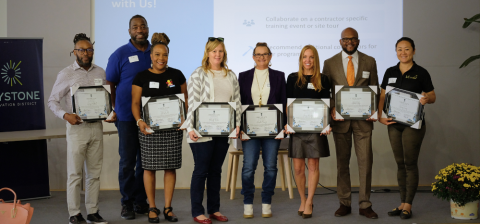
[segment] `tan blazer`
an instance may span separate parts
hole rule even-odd
[[[358,68],[355,80],[354,86],[362,86],[377,85],[377,105],[379,93],[378,88],[378,78],[376,62],[374,58],[358,51]],[[335,85],[344,85],[348,86],[348,84],[342,61],[342,54],[341,52],[324,61],[324,65],[322,73],[329,77],[331,85],[331,90],[332,96],[331,101],[331,108],[335,107]],[[345,133],[349,130],[351,121],[350,120],[340,121],[335,121],[331,120],[332,132]],[[359,121],[360,127],[363,131],[369,131],[373,130],[373,122],[367,121]],[[364,71],[370,72],[369,78],[363,78],[362,75]]]

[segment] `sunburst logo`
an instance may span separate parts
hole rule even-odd
[[[20,68],[18,67],[21,63],[21,61],[19,61],[17,65],[15,62],[10,61],[10,63],[7,62],[1,69],[1,72],[2,78],[4,81],[4,82],[13,86],[13,84],[17,84],[23,85],[20,81],[21,75]]]

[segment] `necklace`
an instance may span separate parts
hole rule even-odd
[[[254,75],[256,76],[257,84],[258,88],[260,92],[259,105],[260,108],[262,104],[262,96],[263,90],[265,86],[268,76],[268,74],[266,75],[264,83],[262,88],[260,90],[260,87],[258,79],[258,75],[256,75],[256,71],[254,71]]]

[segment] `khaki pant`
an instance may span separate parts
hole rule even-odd
[[[358,165],[360,186],[359,193],[359,206],[362,210],[371,206],[370,197],[373,156],[372,149],[372,131],[365,132],[361,130],[357,121],[351,121],[351,125],[349,129],[346,133],[333,133],[336,148],[337,166],[337,195],[340,201],[340,203],[346,206],[351,206],[351,192],[350,169],[349,171],[352,145],[352,133],[353,135],[353,141],[355,145],[355,151],[357,158]]]
[[[103,124],[100,122],[87,123],[87,122],[77,125],[70,125],[67,121],[67,131],[66,135],[67,145],[67,173],[68,177],[67,184],[67,200],[69,215],[72,216],[76,215],[81,212],[80,209],[80,198],[82,174],[82,170],[85,164],[86,181],[85,184],[85,204],[88,214],[98,213],[98,198],[100,186],[100,181],[99,181],[103,160]]]

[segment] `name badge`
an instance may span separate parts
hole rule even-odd
[[[308,83],[307,89],[315,89],[313,85],[313,83]]]
[[[103,80],[101,79],[94,79],[95,86],[103,85]]]
[[[149,88],[154,88],[159,89],[159,82],[150,82]]]
[[[396,83],[397,78],[389,78],[388,80],[388,84],[392,83]]]
[[[131,56],[129,58],[129,62],[131,63],[139,61],[138,56],[136,55]]]
[[[366,71],[363,71],[362,76],[362,78],[369,78],[370,72]]]

